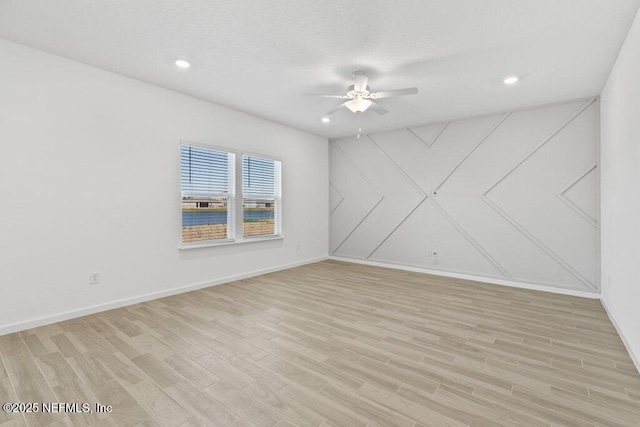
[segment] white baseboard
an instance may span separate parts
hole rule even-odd
[[[640,359],[633,353],[632,349],[604,299],[600,298],[600,294],[582,291],[562,289],[503,280],[489,279],[483,277],[435,270],[347,258],[331,256],[329,257],[321,257],[231,276],[142,295],[69,311],[21,322],[0,326],[0,335],[3,335],[58,322],[135,304],[151,300],[253,277],[330,259],[345,262],[382,267],[435,275],[476,281],[493,284],[562,294],[596,299],[600,299],[607,314],[622,340],[636,368],[640,373]]]
[[[605,298],[601,298],[601,302],[610,320],[614,326],[616,330],[627,350],[638,372],[640,373],[640,358],[636,355],[634,353],[630,345],[623,332],[608,306]]]
[[[601,293],[569,289],[558,288],[554,287],[493,278],[489,278],[467,274],[450,272],[439,270],[433,270],[417,267],[357,259],[353,258],[334,256],[330,256],[329,259],[345,262],[381,267],[401,270],[454,278],[469,280],[486,283],[525,289],[548,292],[565,295],[575,296],[593,299],[599,299]]]
[[[212,280],[169,289],[161,291],[137,296],[69,311],[25,321],[0,326],[0,335],[3,335],[50,324],[113,309],[119,308],[147,301],[209,287],[257,276],[269,273],[292,268],[329,259],[325,256],[302,261],[268,268]]]

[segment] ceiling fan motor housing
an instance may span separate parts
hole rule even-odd
[[[358,92],[355,90],[355,86],[354,85],[350,85],[347,89],[347,94],[345,94],[351,98],[353,98],[357,95],[359,95],[363,97],[367,97],[371,94],[369,86],[365,87],[364,91]]]

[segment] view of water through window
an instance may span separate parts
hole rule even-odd
[[[202,147],[183,144],[181,148],[182,237],[183,243],[213,240],[231,239],[235,230],[229,229],[234,222],[235,154]],[[242,228],[244,237],[275,235],[280,231],[276,219],[280,185],[279,178],[279,161],[246,155],[243,158],[243,171]]]

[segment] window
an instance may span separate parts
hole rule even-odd
[[[238,243],[255,241],[259,238],[282,238],[282,231],[281,161],[265,157],[246,154],[242,156],[241,182],[236,182],[236,155],[231,151],[183,141],[181,145],[181,248],[187,249],[220,244]],[[238,200],[235,196],[237,191],[242,191],[242,199]],[[241,238],[236,242],[236,233],[241,233]]]
[[[232,240],[235,236],[233,211],[235,190],[235,154],[206,147],[188,144],[181,144],[181,193],[182,215],[182,243],[186,244],[195,242]]]
[[[242,187],[243,205],[243,237],[273,236],[281,235],[282,216],[281,201],[281,161],[250,155],[242,155],[242,177],[243,183]]]

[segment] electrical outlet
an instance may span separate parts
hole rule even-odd
[[[100,281],[100,274],[97,272],[92,272],[94,273],[90,273],[90,284],[98,284]]]

